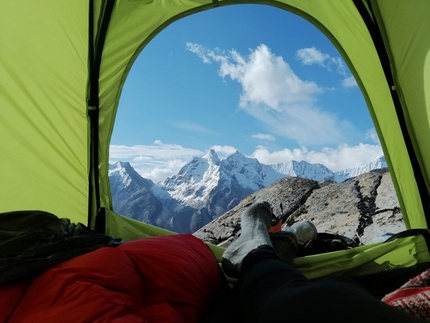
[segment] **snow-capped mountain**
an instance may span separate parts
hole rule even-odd
[[[387,167],[387,164],[384,156],[380,156],[374,160],[364,165],[358,167],[346,169],[341,171],[334,172],[321,164],[313,164],[303,161],[298,162],[294,161],[284,163],[272,164],[270,166],[280,173],[290,176],[295,176],[319,181],[324,180],[331,180],[337,182],[341,182],[347,179],[358,176],[358,175],[369,172],[372,170]]]
[[[173,198],[179,201],[183,204],[198,209],[207,208],[212,217],[218,216],[224,213],[226,209],[233,207],[239,203],[241,199],[285,176],[267,165],[260,164],[256,159],[246,157],[237,151],[224,160],[220,160],[214,150],[210,150],[206,155],[200,158],[196,157],[190,162],[185,165],[178,173],[166,179],[160,186],[166,190]]]
[[[183,166],[177,174],[167,178],[160,186],[167,191],[168,191],[171,196],[182,204],[191,206],[197,208],[204,205],[204,203],[209,197],[211,190],[216,187],[220,179],[219,171],[220,165],[220,160],[214,151],[210,150],[204,157],[194,157],[192,161]]]
[[[371,170],[383,168],[388,167],[384,156],[381,156],[364,165],[358,167],[347,169],[334,173],[334,181],[339,182],[341,182],[345,180],[350,178],[355,177],[364,173],[370,172]]]
[[[298,162],[296,161],[291,161],[291,162],[272,164],[271,167],[280,173],[290,176],[293,176],[310,179],[318,181],[325,180],[334,180],[334,173],[328,168],[321,164],[311,164],[307,162],[303,161]]]
[[[204,156],[195,158],[181,168],[179,172],[157,185],[150,180],[142,178],[129,163],[119,162],[110,166],[109,173],[114,211],[128,217],[177,232],[193,232],[234,207],[251,194],[270,185],[279,179],[288,176],[293,176],[311,179],[316,181],[329,180],[338,182],[378,168],[386,167],[385,157],[381,157],[363,166],[334,173],[322,164],[311,164],[304,161],[266,165],[259,163],[257,159],[245,157],[238,151],[221,161],[213,149]]]
[[[185,207],[172,198],[167,192],[155,184],[150,180],[141,177],[128,162],[118,162],[109,166],[109,175],[113,207],[115,212],[133,219],[172,230],[171,222],[174,215],[183,211]]]
[[[238,151],[237,151],[224,160],[222,162],[225,172],[229,174],[231,178],[235,179],[241,186],[256,190],[260,189],[269,185],[280,178],[285,177],[283,174],[273,169],[273,167],[259,163],[257,159],[253,158],[248,158],[246,157]]]

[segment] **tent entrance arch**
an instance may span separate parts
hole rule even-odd
[[[361,93],[355,81],[346,86],[345,80],[354,80],[331,42],[314,26],[299,16],[271,6],[243,4],[216,8],[193,14],[171,24],[154,37],[135,60],[124,84],[116,116],[110,147],[110,164],[120,161],[127,162],[143,177],[156,183],[179,172],[179,166],[163,177],[157,176],[165,166],[170,172],[172,163],[166,165],[170,150],[176,165],[182,160],[182,166],[196,156],[202,157],[213,144],[217,156],[222,160],[236,151],[233,146],[246,156],[260,152],[258,159],[263,164],[286,163],[295,150],[295,161],[321,162],[307,157],[320,152],[322,163],[333,171],[358,166],[378,157],[382,154],[378,140],[371,140],[364,134],[374,126]],[[182,226],[172,227],[167,215],[162,217],[155,211],[151,217],[147,211],[152,208],[145,203],[135,204],[144,198],[142,194],[126,202],[118,177],[110,175],[113,209],[116,213],[178,232],[184,232],[189,215],[182,213]],[[211,204],[184,203],[192,208],[205,209],[198,220],[205,223],[228,210],[214,199]],[[348,149],[355,164],[339,166],[334,163],[348,158],[331,158],[321,151],[321,147],[331,147],[334,155],[345,156]],[[323,58],[323,62],[306,65],[304,60],[314,55]],[[274,135],[272,141],[250,137],[258,133]],[[218,148],[222,145],[231,146],[230,154]],[[369,153],[363,152],[363,147],[368,147]],[[160,159],[156,152],[163,152]],[[300,150],[305,145],[308,151]],[[261,145],[267,149],[257,149]],[[187,197],[177,197],[185,201]]]

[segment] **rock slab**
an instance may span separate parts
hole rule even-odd
[[[385,240],[392,234],[405,230],[405,225],[388,168],[383,168],[366,173],[339,183],[328,181],[317,181],[295,177],[282,178],[271,185],[252,194],[240,202],[237,206],[225,213],[194,233],[194,235],[206,242],[222,246],[228,246],[240,233],[240,215],[246,205],[257,200],[267,200],[272,206],[275,215],[283,214],[286,218],[282,228],[288,227],[297,222],[304,221],[310,221],[314,223],[318,231],[342,235],[355,240],[360,244],[369,244]]]

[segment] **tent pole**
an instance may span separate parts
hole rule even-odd
[[[87,100],[90,129],[90,159],[89,182],[88,220],[88,227],[94,226],[93,219],[95,219],[97,213],[100,208],[99,162],[99,113],[100,109],[99,100],[99,81],[103,50],[110,21],[115,2],[115,0],[106,0],[103,4],[97,32],[97,37],[95,40],[95,35],[94,26],[95,22],[94,11],[94,1],[90,0],[89,5],[89,81],[88,98]]]

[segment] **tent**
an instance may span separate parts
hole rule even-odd
[[[0,212],[23,210],[41,210],[85,224],[96,230],[128,240],[149,236],[170,235],[170,232],[125,218],[112,211],[108,173],[109,144],[122,87],[136,57],[157,34],[171,23],[186,16],[221,6],[249,3],[273,6],[299,15],[319,28],[335,45],[348,65],[363,93],[385,154],[407,227],[412,235],[388,242],[332,253],[297,259],[297,268],[310,277],[318,277],[337,272],[368,274],[396,267],[408,267],[430,261],[430,254],[424,237],[412,229],[427,230],[430,217],[430,147],[428,143],[430,136],[430,19],[430,2],[426,0],[347,0],[341,1],[295,0],[246,1],[234,0],[136,0],[5,0],[0,3],[0,170]],[[223,248],[211,246],[219,260]]]

